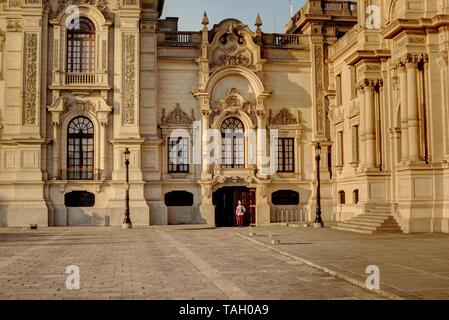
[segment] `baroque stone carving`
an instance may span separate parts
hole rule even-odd
[[[247,41],[244,36],[245,31],[247,27],[240,23],[235,22],[231,22],[228,29],[223,33],[217,36],[220,40],[216,41],[216,46],[212,51],[210,61],[210,71],[213,72],[224,67],[228,67],[241,66],[252,70],[256,69],[254,62],[254,56],[248,46]]]
[[[18,19],[8,19],[7,21],[7,25],[6,27],[7,31],[12,32],[18,32],[22,31],[22,21]]]
[[[9,2],[9,6],[10,8],[14,8],[21,7],[21,0],[10,0]]]
[[[173,111],[169,113],[167,117],[164,116],[165,110],[166,109],[163,109],[163,113],[162,122],[164,125],[188,125],[192,124],[193,120],[193,116],[192,118],[188,116],[185,112],[181,110],[179,103],[178,104],[177,102],[176,107]]]
[[[393,98],[393,100],[394,105],[396,105],[400,100],[400,89],[399,78],[396,76],[395,75],[392,79]]]
[[[212,103],[212,115],[215,120],[218,117],[224,112],[228,114],[238,114],[239,112],[243,112],[247,114],[255,123],[256,119],[255,105],[250,102],[247,102],[236,88],[231,88],[223,99]]]
[[[323,94],[324,90],[323,75],[323,48],[320,46],[315,46],[315,58],[316,90],[316,115],[317,135],[324,135],[325,121],[325,116],[326,118],[324,107],[324,99]]]
[[[135,124],[135,94],[136,72],[135,59],[136,61],[136,35],[124,35],[125,52],[124,57],[125,57],[124,66],[124,96],[123,100],[124,110],[124,124]]]
[[[270,118],[270,123],[273,125],[294,125],[298,124],[298,121],[296,117],[286,108],[282,108],[271,120]]]
[[[141,34],[142,33],[154,33],[156,30],[156,22],[152,21],[154,22],[141,22],[140,27]]]
[[[36,118],[37,96],[38,98],[37,89],[37,59],[38,37],[38,33],[26,33],[25,36],[25,86],[24,109],[24,124],[36,124]]]

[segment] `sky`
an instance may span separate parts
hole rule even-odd
[[[290,0],[165,0],[165,4],[162,17],[179,17],[179,31],[199,31],[202,27],[201,23],[204,11],[207,11],[210,23],[208,28],[211,28],[222,20],[228,18],[236,18],[249,26],[254,31],[255,29],[254,24],[257,14],[260,14],[263,22],[262,31],[269,33],[279,32],[280,33],[284,31],[284,26],[290,18]],[[295,14],[301,7],[306,0],[292,0]]]

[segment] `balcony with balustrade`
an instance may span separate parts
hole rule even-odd
[[[53,72],[52,77],[52,81],[50,89],[74,89],[72,88],[80,89],[109,90],[110,88],[108,81],[108,72],[94,72],[90,73],[72,72]]]

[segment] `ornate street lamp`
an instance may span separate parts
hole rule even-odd
[[[125,189],[126,193],[125,200],[125,218],[123,222],[122,228],[126,229],[130,229],[132,228],[132,224],[130,219],[129,200],[129,187],[130,189],[129,182],[129,164],[130,152],[128,148],[126,148],[124,152],[125,163],[126,169],[126,178]]]
[[[320,228],[324,226],[321,216],[321,204],[320,183],[320,169],[321,151],[321,147],[319,143],[317,143],[315,150],[316,155],[315,158],[316,162],[317,182],[316,204],[316,217],[314,223],[314,227],[316,228]]]

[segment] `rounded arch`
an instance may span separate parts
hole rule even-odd
[[[387,24],[392,23],[395,18],[396,18],[397,4],[398,1],[396,0],[391,0],[387,8],[388,11],[386,13],[387,20]]]
[[[61,137],[60,142],[61,169],[67,168],[69,167],[67,149],[68,151],[68,146],[69,126],[74,119],[83,117],[88,119],[91,123],[93,127],[93,165],[92,163],[93,169],[99,168],[100,160],[100,150],[99,146],[100,132],[100,125],[98,120],[95,114],[90,110],[84,110],[81,108],[75,108],[70,111],[66,113],[62,120],[61,124],[60,137]]]
[[[108,22],[100,10],[94,6],[83,4],[74,6],[66,5],[60,11],[57,17],[51,21],[51,24],[60,26],[66,28],[69,23],[73,20],[74,14],[80,17],[84,17],[92,21],[94,25],[96,30],[100,30],[106,27],[106,28],[112,23]]]
[[[238,119],[243,122],[245,129],[252,129],[256,128],[256,123],[254,123],[252,119],[244,112],[243,112],[239,110],[238,111],[232,112],[222,112],[215,120],[211,126],[211,128],[216,129],[220,129],[220,128],[222,124],[227,118],[231,118],[233,117]]]
[[[242,67],[231,67],[233,68],[228,68],[218,71],[210,78],[206,87],[206,90],[209,94],[211,96],[214,89],[219,82],[223,79],[232,76],[241,76],[246,79],[249,83],[252,89],[256,99],[258,99],[265,91],[264,87],[260,79],[251,71]]]

